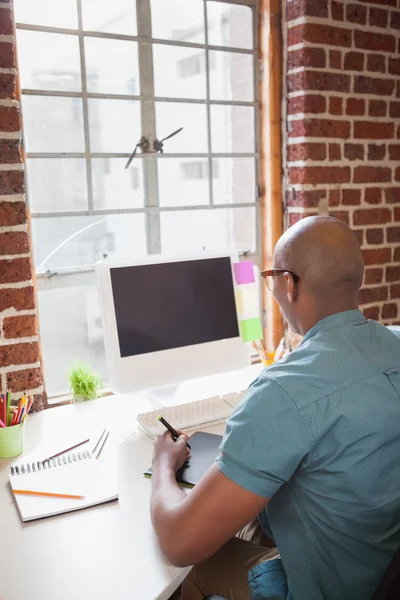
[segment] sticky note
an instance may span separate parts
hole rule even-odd
[[[233,265],[235,281],[239,285],[256,282],[255,281],[253,263],[252,261],[245,261],[241,262],[235,263]]]
[[[239,321],[241,336],[244,342],[248,342],[261,340],[263,336],[261,324],[260,319],[258,317]]]
[[[258,299],[257,288],[255,285],[247,285],[235,290],[235,294],[237,311],[242,317],[252,317],[259,316],[260,312],[259,297]]]

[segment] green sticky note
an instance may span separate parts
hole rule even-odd
[[[244,342],[248,342],[261,340],[263,337],[261,323],[259,317],[239,321],[241,336]]]

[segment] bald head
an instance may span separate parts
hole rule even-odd
[[[318,216],[303,219],[288,229],[277,243],[274,255],[274,268],[286,268],[299,275],[306,290],[315,297],[322,297],[350,293],[355,294],[360,287],[363,279],[364,263],[360,247],[357,238],[350,228],[341,221],[331,217]]]

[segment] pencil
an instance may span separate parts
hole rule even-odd
[[[28,495],[46,497],[56,498],[79,499],[84,499],[86,496],[68,494],[64,494],[47,492],[28,490],[15,490],[14,488],[13,492],[14,494],[23,495]]]
[[[50,460],[67,452],[88,442],[89,442],[90,439],[86,439],[58,453],[47,458],[40,462],[45,462]]]
[[[109,435],[109,431],[107,431],[107,433],[104,438],[103,442],[96,457],[96,459],[98,459],[106,442]]]

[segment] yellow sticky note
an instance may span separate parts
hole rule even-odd
[[[238,313],[242,316],[250,317],[254,317],[259,316],[260,312],[259,299],[257,294],[257,290],[256,286],[247,286],[235,291],[236,304]]]

